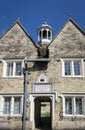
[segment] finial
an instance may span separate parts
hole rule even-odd
[[[19,16],[15,22],[16,24],[16,22],[20,23],[20,18]]]
[[[47,16],[43,16],[45,17],[41,18],[43,21],[44,22],[48,21],[47,20]]]
[[[18,17],[17,21],[20,21],[20,17]]]
[[[72,16],[71,14],[68,14],[68,15],[69,20]]]
[[[44,21],[47,21],[47,16],[44,16]]]

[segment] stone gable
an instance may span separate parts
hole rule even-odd
[[[84,57],[85,55],[85,35],[84,33],[73,21],[69,20],[62,29],[51,43],[51,45],[49,47],[50,52],[50,56],[59,57]]]
[[[24,58],[25,56],[28,57],[32,57],[32,54],[34,58],[35,57],[37,56],[37,52],[36,50],[37,48],[35,44],[29,35],[30,34],[27,34],[22,26],[17,22],[13,25],[15,26],[13,26],[1,37],[0,42],[0,58],[8,58],[6,59],[11,58]]]

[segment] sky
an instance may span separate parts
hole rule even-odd
[[[53,29],[53,39],[56,35],[61,29],[67,21],[69,17],[70,16],[81,28],[82,29],[85,31],[85,0],[0,0],[0,35],[4,34],[16,21],[19,18],[22,25],[25,29],[30,35],[35,42],[36,44],[38,40],[37,35],[37,31],[36,31],[42,24],[42,23],[46,21]]]

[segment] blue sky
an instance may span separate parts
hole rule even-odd
[[[37,43],[37,35],[36,31],[39,26],[45,21],[53,28],[54,32],[53,38],[58,33],[67,20],[69,15],[71,15],[72,19],[84,30],[85,30],[85,14],[84,16],[85,10],[85,0],[0,0],[0,35],[2,34],[10,28],[18,18],[19,16],[21,23],[26,30],[31,36],[33,40]]]

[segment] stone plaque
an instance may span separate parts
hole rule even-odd
[[[38,93],[48,93],[52,92],[52,84],[34,84],[33,87],[33,92]]]

